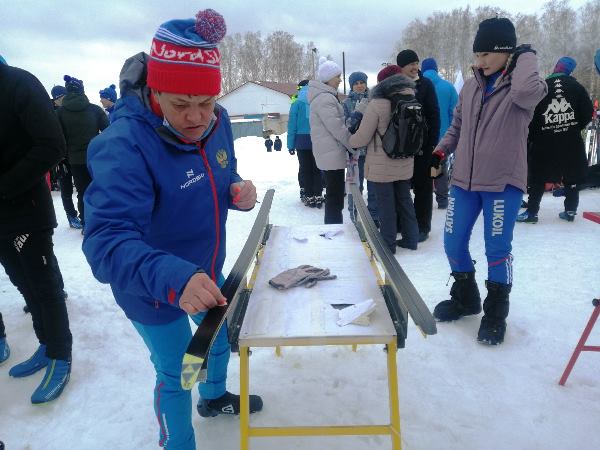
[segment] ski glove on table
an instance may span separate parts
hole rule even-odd
[[[303,285],[308,288],[312,287],[319,281],[337,279],[336,275],[331,275],[329,269],[323,269],[309,265],[302,265],[295,268],[289,269],[277,275],[270,280],[269,279],[269,284],[275,288],[280,290],[284,290]]]

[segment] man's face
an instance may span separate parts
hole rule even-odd
[[[476,67],[482,70],[485,76],[488,76],[493,74],[504,68],[508,60],[509,55],[508,53],[486,52],[475,52]]]
[[[401,68],[401,73],[406,76],[413,79],[417,77],[418,76],[419,66],[419,62],[417,61],[402,67]]]
[[[153,91],[154,95],[160,106],[165,118],[177,131],[190,140],[199,140],[207,129],[213,117],[213,112],[216,101],[216,96],[194,96],[183,94],[161,93]]]
[[[361,94],[359,93],[364,93],[367,87],[367,85],[364,81],[360,80],[353,84],[352,89],[355,92]]]
[[[55,99],[54,98],[54,103],[56,107],[61,107],[63,102],[64,96],[62,96]]]
[[[105,109],[107,109],[113,106],[114,104],[113,102],[105,98],[101,98],[100,101],[102,105]]]

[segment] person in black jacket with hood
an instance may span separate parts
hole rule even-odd
[[[83,82],[66,74],[64,77],[67,94],[64,98],[62,105],[57,111],[58,116],[66,140],[68,157],[77,192],[79,218],[84,228],[85,226],[83,198],[86,190],[91,181],[90,175],[87,168],[87,148],[90,141],[109,125],[109,119],[101,107],[90,103],[84,92]]]
[[[17,378],[26,377],[46,367],[46,374],[31,398],[32,403],[45,403],[58,397],[67,383],[70,375],[72,338],[60,278],[60,273],[53,250],[52,233],[57,224],[53,203],[44,175],[65,155],[65,142],[49,97],[41,83],[30,73],[15,67],[0,64],[0,141],[2,145],[0,149],[0,261],[11,281],[22,294],[31,312],[34,330],[40,345],[32,357],[10,369],[9,375]]]
[[[416,82],[416,99],[422,105],[427,125],[427,133],[421,154],[416,155],[414,159],[414,173],[412,181],[415,211],[419,227],[419,242],[425,241],[428,237],[431,227],[433,200],[433,182],[430,174],[431,160],[431,155],[437,143],[440,127],[440,115],[438,103],[433,83],[427,78],[422,76],[419,70],[419,57],[413,50],[406,49],[397,54],[397,65],[401,67],[402,74]]]
[[[519,215],[517,221],[527,223],[538,223],[538,213],[546,182],[563,182],[565,197],[564,205],[565,210],[558,215],[561,219],[572,222],[576,214],[579,201],[579,192],[578,185],[584,183],[588,167],[585,145],[581,133],[592,120],[593,106],[587,90],[570,75],[576,66],[575,59],[568,57],[562,57],[558,61],[552,73],[546,80],[548,93],[536,108],[529,129],[529,194],[527,210]]]

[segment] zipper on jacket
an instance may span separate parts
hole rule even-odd
[[[211,263],[210,274],[211,279],[216,283],[216,277],[215,270],[216,260],[220,243],[220,222],[219,215],[220,213],[219,208],[217,191],[213,173],[207,158],[205,148],[205,144],[201,144],[199,147],[199,151],[206,167],[207,173],[208,173],[215,207],[215,221],[216,241]]]
[[[468,189],[470,192],[472,185],[472,181],[474,166],[474,160],[476,143],[477,133],[483,108],[486,101],[485,96],[485,87],[480,84],[476,74],[474,73],[478,85],[482,90],[481,103],[477,117],[477,120],[473,139],[474,139],[472,150],[472,155],[470,173],[469,184]],[[502,83],[501,82],[488,97],[488,99],[496,93],[499,89]]]
[[[485,93],[482,93],[481,103],[477,117],[476,127],[475,125],[474,140],[472,150],[472,154],[469,183],[468,190],[471,191],[474,166],[474,161],[476,142],[478,128],[482,111],[485,101],[484,97]]]

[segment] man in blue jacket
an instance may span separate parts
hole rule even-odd
[[[209,9],[197,14],[196,19],[172,20],[161,25],[153,39],[150,55],[141,53],[127,60],[121,72],[120,88],[122,96],[116,103],[111,126],[91,143],[88,152],[88,164],[93,180],[85,195],[86,231],[83,250],[97,280],[110,284],[115,298],[147,345],[156,371],[154,406],[160,429],[160,446],[170,449],[196,449],[191,417],[191,393],[182,389],[180,382],[182,359],[191,337],[188,315],[197,323],[201,322],[206,311],[226,302],[219,288],[225,280],[221,272],[225,256],[225,234],[228,209],[249,210],[256,204],[256,190],[251,181],[245,181],[237,174],[231,127],[227,112],[215,103],[221,87],[220,56],[217,44],[226,32],[223,17]],[[226,392],[227,366],[230,352],[226,330],[223,326],[209,356],[207,382],[199,385],[200,399],[197,410],[204,418],[221,414],[240,414],[239,396]],[[263,401],[258,396],[250,396],[250,412],[261,410]]]
[[[434,86],[440,113],[440,126],[438,142],[444,135],[452,122],[453,114],[454,109],[458,101],[458,95],[453,85],[440,77],[436,60],[433,58],[427,58],[422,61],[421,69],[423,76],[431,80]],[[446,209],[448,204],[448,194],[449,190],[447,168],[446,164],[442,165],[443,170],[442,175],[434,180],[434,185],[437,204],[439,209]]]

